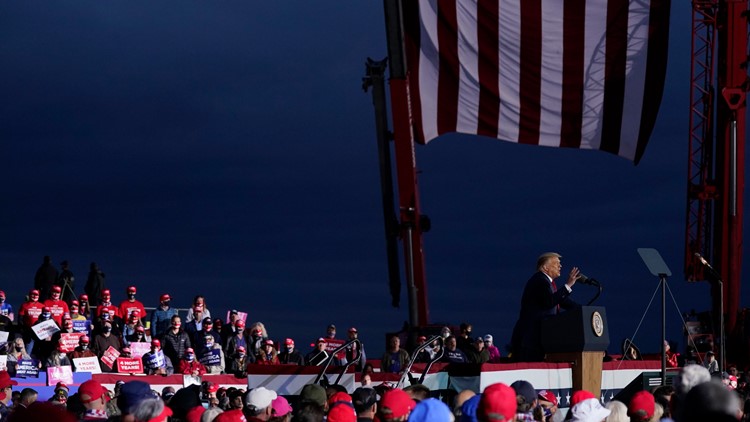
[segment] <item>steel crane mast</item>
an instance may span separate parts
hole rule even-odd
[[[748,36],[748,0],[693,0],[692,5],[691,78],[690,101],[688,175],[685,262],[685,274],[688,281],[712,280],[713,317],[724,314],[726,319],[725,333],[731,333],[736,326],[739,304],[741,279],[742,241],[746,105],[745,97],[748,87]],[[696,255],[702,256],[717,269],[715,275]],[[714,334],[721,336],[720,330],[714,329]],[[724,284],[722,293],[719,284]]]

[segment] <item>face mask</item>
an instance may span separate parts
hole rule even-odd
[[[3,303],[5,301],[5,297],[0,297],[0,303]]]
[[[41,315],[45,320],[50,318],[51,316],[51,314],[49,313],[42,313],[42,315]]]
[[[287,346],[286,349],[288,353],[294,352],[293,351],[294,347],[292,346]]]
[[[135,299],[135,294],[133,293],[129,293],[128,296],[128,298],[132,300],[133,299]]]
[[[35,295],[30,297],[31,301],[35,302],[39,300],[38,299],[39,297]]]
[[[188,354],[187,356],[186,354],[186,359],[188,362],[192,362],[194,359],[194,355],[192,354]]]
[[[245,356],[245,354],[243,353],[239,353],[238,355],[240,359],[244,358]]]
[[[182,323],[172,323],[172,327],[176,328],[180,328],[181,324]]]
[[[23,349],[23,347],[21,346],[15,346],[15,350],[18,352],[21,352]]]
[[[103,328],[103,332],[107,333],[111,332],[112,328],[111,326],[107,325],[106,324]]]
[[[82,307],[85,307],[89,304],[85,301],[82,301],[80,302]]]
[[[143,338],[144,334],[142,333],[138,333],[137,336],[138,339]]]
[[[165,301],[161,302],[163,306],[168,307],[170,303],[170,301]]]
[[[86,343],[82,344],[81,343],[80,348],[85,351],[86,349],[87,351],[88,345],[89,344],[84,344]]]
[[[207,342],[206,345],[207,348],[212,348],[214,344],[213,342]]]

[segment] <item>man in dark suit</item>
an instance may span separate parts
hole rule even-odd
[[[581,275],[579,270],[576,266],[570,271],[567,282],[558,288],[554,280],[560,276],[562,267],[559,254],[550,252],[540,255],[537,261],[537,271],[527,282],[522,297],[519,317],[514,328],[511,344],[514,361],[544,361],[544,351],[542,347],[542,338],[541,325],[543,319],[557,314],[561,308],[567,310],[580,306],[569,298],[573,286]]]

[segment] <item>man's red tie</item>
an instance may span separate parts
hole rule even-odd
[[[556,284],[554,280],[552,280],[551,284],[553,292],[554,294],[557,290]],[[556,313],[560,314],[559,313],[560,309],[559,303],[556,307]]]

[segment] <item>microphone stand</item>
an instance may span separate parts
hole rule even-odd
[[[602,286],[601,285],[597,280],[595,285],[598,289],[597,293],[596,294],[587,304],[587,306],[589,306],[593,304],[600,296],[603,290]],[[595,284],[591,284],[589,285],[593,285]],[[591,279],[594,281],[596,280]]]
[[[719,351],[720,355],[719,360],[719,372],[723,374],[725,365],[725,343],[724,326],[725,324],[724,307],[723,281],[719,273],[710,265],[702,260],[700,261],[708,270],[710,274],[719,287],[720,308],[719,323]]]

